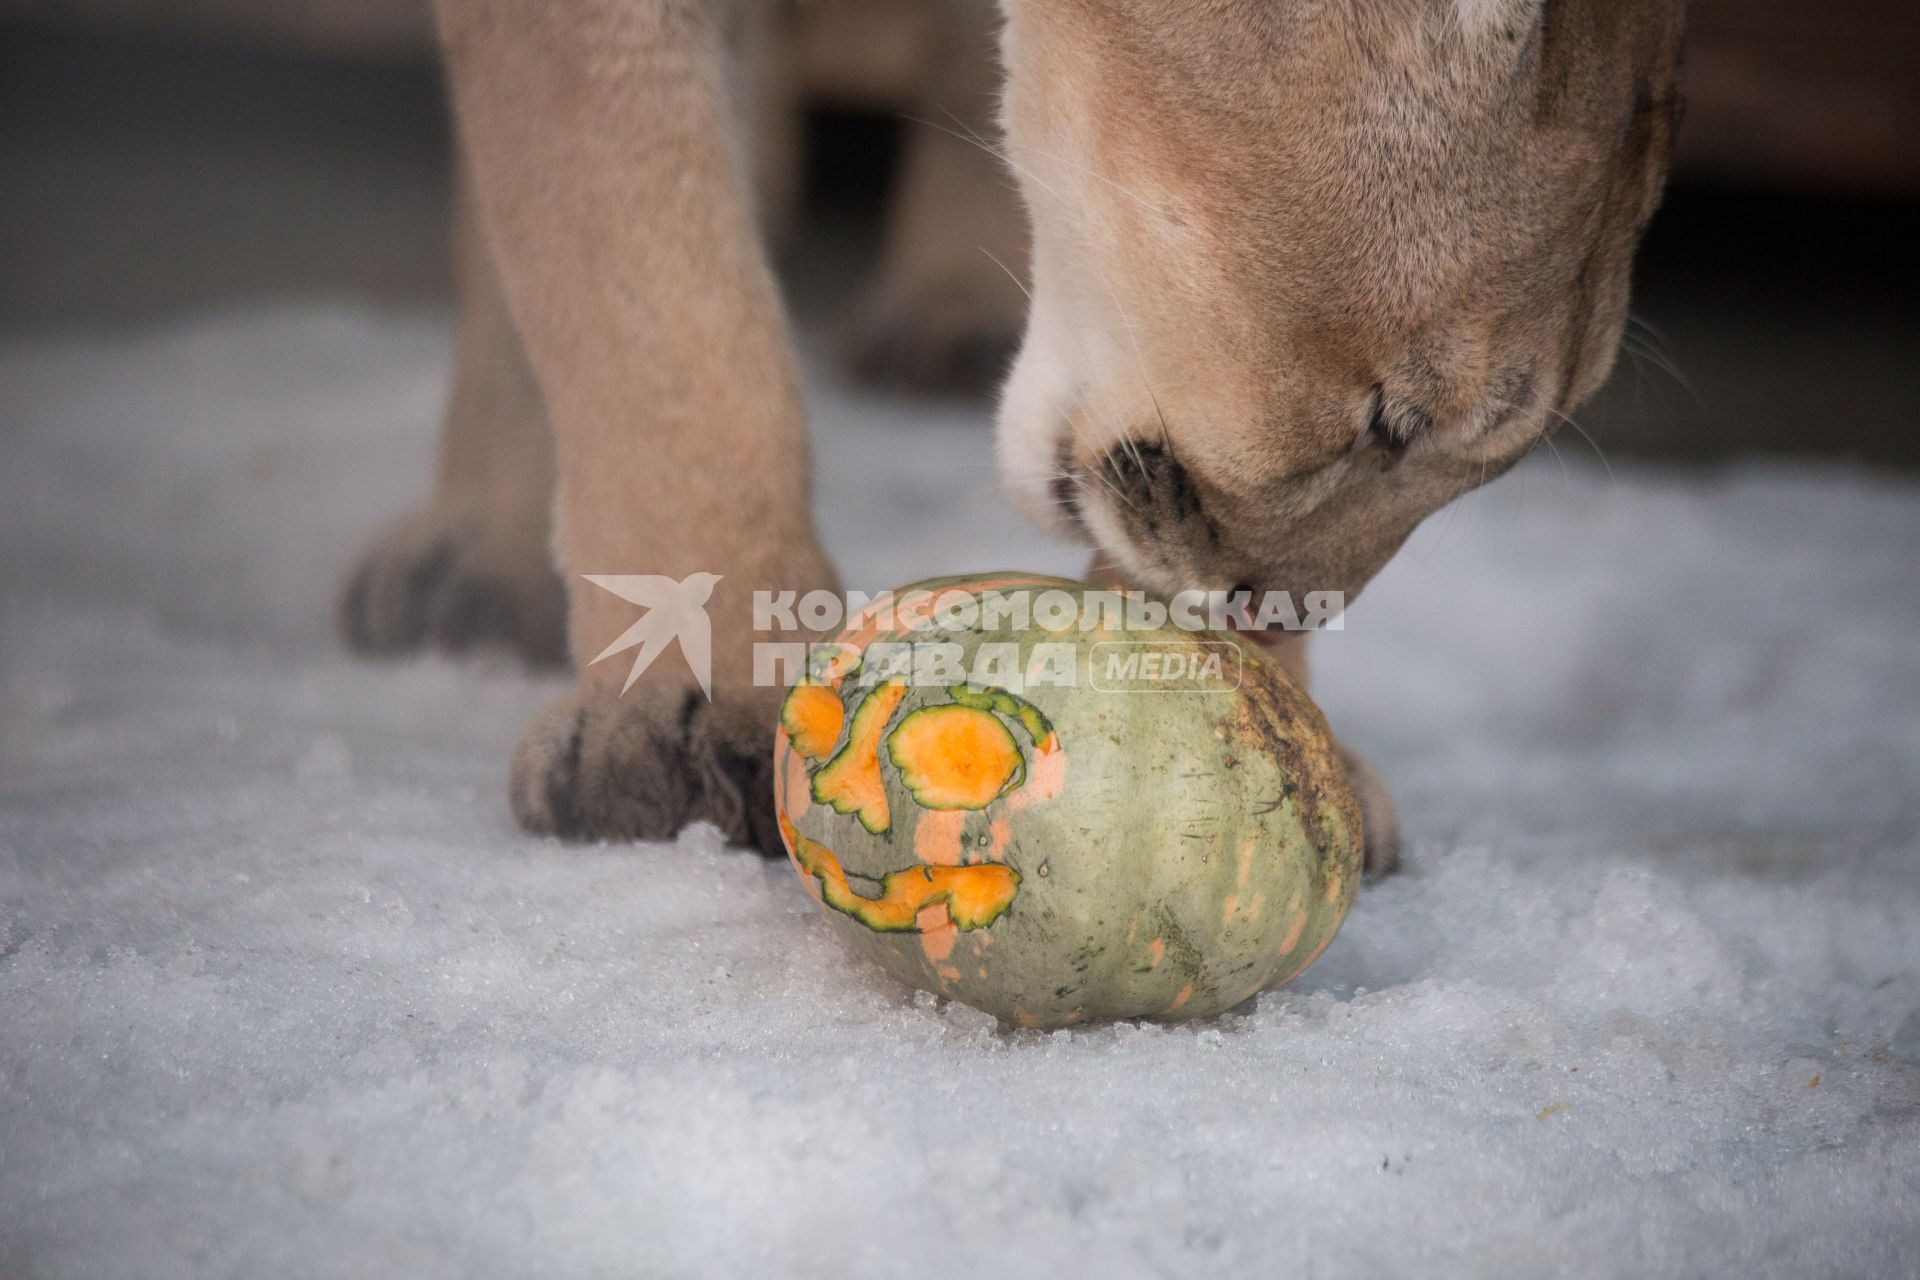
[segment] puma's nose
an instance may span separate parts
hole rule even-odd
[[[1201,494],[1190,471],[1168,447],[1159,443],[1128,440],[1109,448],[1098,463],[1102,479],[1121,501],[1135,522],[1143,523],[1154,535],[1183,523],[1203,521]]]

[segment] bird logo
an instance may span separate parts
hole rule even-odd
[[[721,575],[697,571],[680,580],[660,575],[583,575],[588,581],[622,599],[644,607],[647,611],[588,664],[592,665],[633,647],[638,649],[622,690],[622,695],[672,642],[678,639],[682,653],[704,694],[711,700],[711,626],[705,607]]]

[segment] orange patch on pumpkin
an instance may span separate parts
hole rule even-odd
[[[879,897],[867,897],[854,891],[836,855],[825,846],[800,835],[783,815],[780,826],[794,862],[809,880],[816,882],[820,901],[878,932],[919,932],[923,910],[936,907],[951,926],[963,931],[986,928],[1007,911],[1017,893],[1021,876],[1006,864],[986,863],[963,867],[916,865],[885,874]]]
[[[837,813],[853,813],[867,831],[876,834],[891,829],[890,807],[877,754],[886,725],[909,690],[904,680],[892,680],[868,692],[855,712],[845,745],[812,776],[812,795],[815,800],[831,806]]]
[[[1193,984],[1189,983],[1183,987],[1168,1006],[1160,1012],[1162,1016],[1169,1015],[1180,1009],[1192,997],[1194,990]]]
[[[783,810],[777,812],[777,821],[790,862],[802,879],[803,887],[816,902],[824,902],[820,884],[801,862],[797,846],[799,837],[787,813]]]
[[[1305,962],[1296,973],[1312,965],[1326,950],[1336,936],[1334,932],[1328,932],[1315,947]]]
[[[962,836],[967,814],[964,810],[929,811],[921,815],[914,834],[914,852],[917,860],[931,865],[958,866],[963,862]]]
[[[812,803],[810,776],[805,759],[791,748],[783,730],[777,735],[776,756],[784,766],[775,772],[779,782],[779,795],[775,798],[782,813],[797,819],[805,815]]]
[[[1058,739],[1057,734],[1049,734],[1047,738],[1036,747],[1025,784],[1008,798],[1008,804],[1013,811],[1018,812],[1032,805],[1057,798],[1064,791],[1067,773],[1067,756]]]
[[[915,917],[915,926],[920,936],[922,949],[927,958],[936,968],[951,955],[958,938],[958,932],[943,902],[922,907]],[[957,980],[958,974],[956,969],[951,976]]]
[[[1307,925],[1309,917],[1307,911],[1303,908],[1300,909],[1281,944],[1280,948],[1282,955],[1289,953],[1297,946]]]
[[[1289,981],[1315,963],[1331,943],[1336,934],[1329,932],[1319,942],[1305,959],[1298,964],[1290,966],[1276,981],[1275,985]]]
[[[888,755],[920,807],[936,810],[977,810],[985,807],[1016,781],[1021,765],[1021,753],[1011,733],[1000,720],[988,712],[968,706],[945,704],[922,708],[907,715],[887,738]]]
[[[1247,888],[1258,844],[1258,835],[1250,835],[1242,842],[1237,863],[1235,889],[1226,896],[1223,904],[1222,924],[1230,924],[1239,911],[1241,895]],[[1255,907],[1252,914],[1258,914]]]
[[[837,692],[825,684],[803,683],[792,687],[783,703],[780,716],[780,726],[787,736],[793,750],[810,760],[822,760],[831,753],[844,727],[845,709]]]

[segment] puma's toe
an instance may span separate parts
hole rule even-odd
[[[350,647],[367,655],[390,656],[430,647],[457,653],[492,644],[509,649],[536,666],[560,665],[566,661],[565,600],[560,581],[534,535],[532,543],[490,526],[482,515],[430,509],[396,524],[366,550],[350,572],[338,606],[340,631]]]
[[[770,722],[752,706],[727,699],[711,703],[696,688],[639,688],[622,697],[567,697],[540,715],[522,738],[512,766],[511,793],[514,813],[525,830],[576,840],[668,840],[694,819],[710,820],[730,841],[777,854],[782,848],[773,814]]]
[[[1360,803],[1365,840],[1364,871],[1368,878],[1378,878],[1397,872],[1401,863],[1401,840],[1396,806],[1384,783],[1366,759],[1342,747],[1341,754],[1351,784]]]

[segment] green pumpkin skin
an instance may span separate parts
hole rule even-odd
[[[876,641],[946,642],[963,648],[968,670],[981,643],[1018,644],[1023,669],[1034,644],[1073,645],[1077,685],[1028,684],[1011,702],[935,685],[912,685],[889,719],[877,753],[891,821],[878,831],[811,799],[813,763],[776,735],[776,798],[782,828],[832,853],[854,894],[875,897],[890,874],[912,867],[979,864],[1013,895],[985,927],[956,928],[938,902],[919,911],[914,929],[875,929],[844,910],[828,911],[838,931],[894,978],[1025,1026],[1047,1028],[1115,1018],[1193,1019],[1226,1010],[1300,973],[1330,944],[1351,905],[1359,879],[1362,841],[1359,810],[1322,715],[1276,663],[1252,644],[1215,632],[947,630],[937,625],[880,633],[856,618],[839,639],[864,653]],[[1019,784],[981,809],[927,810],[887,756],[886,735],[915,710],[957,701],[1015,711],[1023,699],[1038,714],[1006,718],[1026,757]],[[1145,644],[1160,655],[1237,653],[1238,685],[1202,674],[1103,692],[1092,684],[1094,665],[1113,644]],[[930,581],[897,592],[1006,589],[1089,591],[1084,584],[1029,575],[1000,574]],[[864,666],[840,688],[850,715],[883,675]],[[816,902],[826,882],[794,860]],[[1033,741],[1036,725],[1051,731],[1051,741]]]

